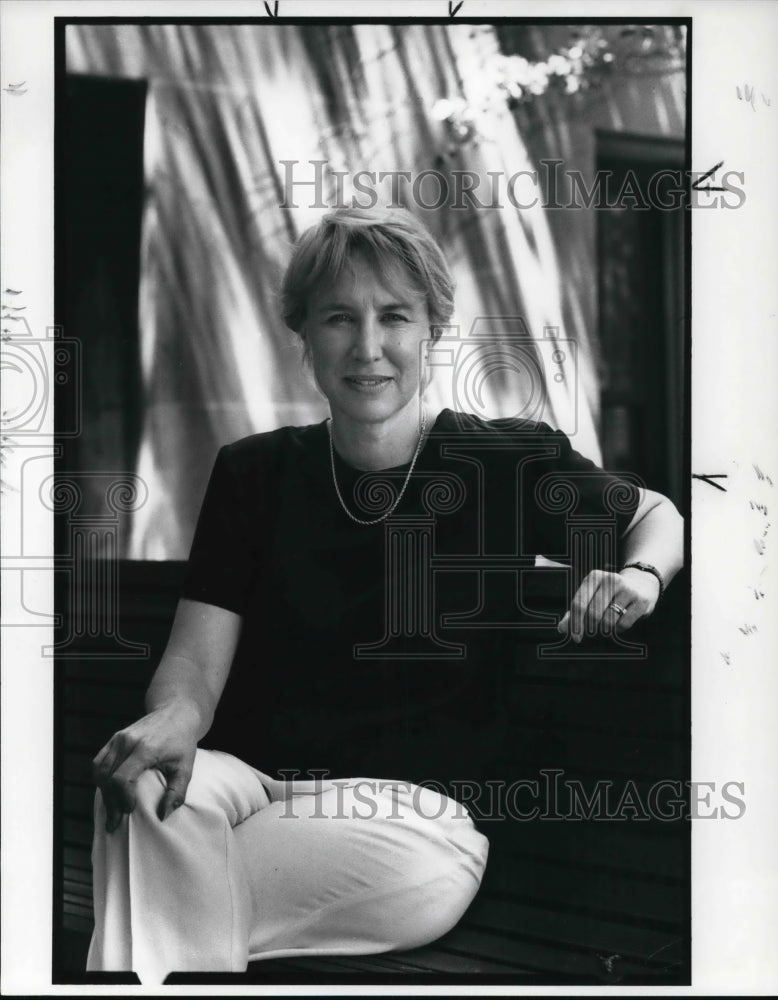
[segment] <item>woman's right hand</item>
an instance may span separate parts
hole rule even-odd
[[[114,734],[93,760],[93,777],[101,792],[107,814],[106,829],[110,834],[118,827],[123,815],[133,812],[136,802],[136,784],[141,774],[148,769],[157,768],[163,775],[168,785],[156,810],[160,820],[164,820],[177,808],[183,804],[193,768],[199,733],[199,716],[195,705],[185,699],[156,708],[134,723]]]

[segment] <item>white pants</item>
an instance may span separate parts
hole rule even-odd
[[[100,793],[96,794],[93,862],[95,926],[86,968],[93,971],[135,971],[143,984],[160,984],[170,971],[245,971],[250,960],[301,955],[357,955],[418,947],[436,939],[456,925],[479,888],[489,847],[461,804],[427,787],[365,779],[283,782],[272,779],[225,752],[198,750],[185,804],[161,823],[155,812],[165,786],[160,771],[146,771],[138,781],[136,808],[111,835],[105,832],[106,816]]]

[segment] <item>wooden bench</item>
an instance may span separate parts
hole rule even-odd
[[[494,820],[482,826],[490,841],[490,860],[481,890],[459,925],[433,945],[412,951],[364,957],[273,960],[253,963],[243,976],[174,975],[169,982],[281,983],[563,983],[682,984],[690,982],[690,825],[687,819]],[[495,774],[537,777],[532,770],[558,768],[589,791],[603,778],[620,790],[630,780],[643,803],[649,787],[658,780],[685,781],[689,773],[688,610],[684,580],[678,579],[653,617],[635,634],[649,645],[647,661],[539,660],[532,652],[538,640],[550,641],[552,634],[524,635],[518,642],[515,691],[511,708],[516,722],[516,760],[498,760]],[[57,665],[55,924],[53,982],[65,983],[136,982],[134,975],[87,975],[83,969],[92,922],[90,852],[93,791],[89,770],[92,756],[111,734],[141,713],[143,692],[166,641],[182,569],[181,563],[125,563],[120,564],[121,634],[128,640],[149,643],[149,656],[143,659],[102,659],[94,647],[74,648]]]

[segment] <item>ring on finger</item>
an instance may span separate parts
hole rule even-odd
[[[626,612],[626,608],[622,607],[622,606],[615,602],[608,603],[607,610],[611,610],[615,612],[619,617],[623,616]]]

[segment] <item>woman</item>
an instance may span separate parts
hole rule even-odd
[[[332,416],[322,424],[252,436],[221,449],[207,490],[168,647],[148,689],[145,717],[113,736],[93,761],[98,786],[94,850],[96,926],[88,968],[135,970],[144,982],[161,981],[169,970],[243,970],[250,959],[303,954],[362,954],[422,945],[450,930],[473,899],[485,868],[488,844],[456,797],[456,788],[482,779],[511,732],[505,689],[510,680],[511,634],[519,567],[533,565],[535,555],[568,556],[567,520],[546,496],[558,480],[575,489],[577,514],[611,515],[621,568],[587,567],[558,629],[577,643],[585,634],[626,630],[650,612],[682,561],[682,521],[668,499],[642,489],[611,511],[607,499],[617,481],[574,452],[563,434],[531,422],[484,421],[445,409],[433,419],[422,407],[426,356],[453,309],[453,284],[438,245],[410,213],[342,209],[302,236],[282,285],[285,321],[300,337]],[[495,553],[511,553],[507,586],[488,577]],[[495,627],[471,629],[475,608],[488,615]]]

